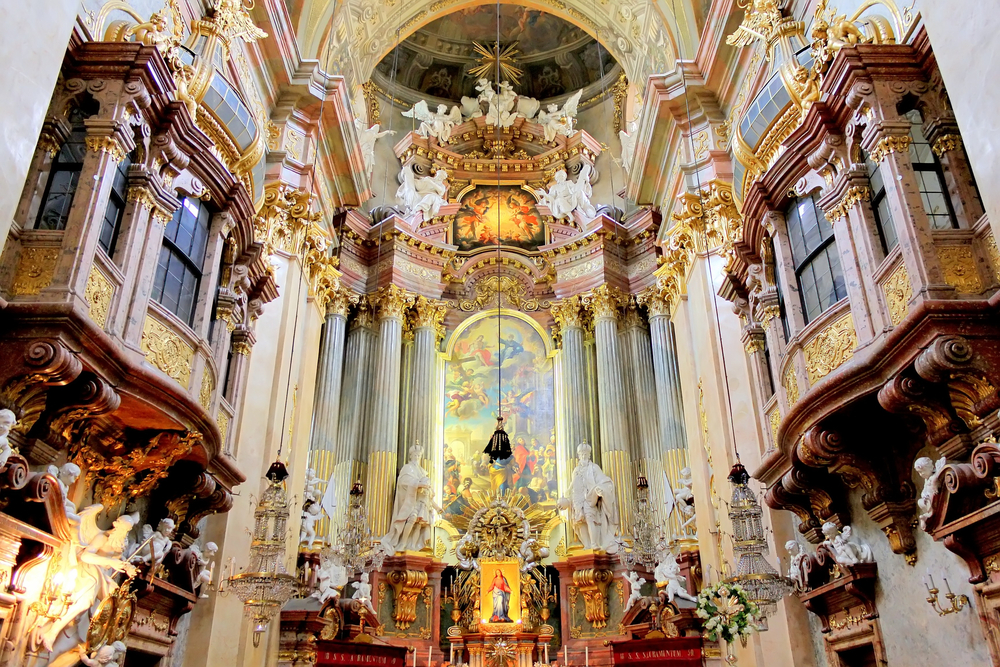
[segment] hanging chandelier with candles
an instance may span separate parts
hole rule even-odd
[[[244,604],[244,613],[251,621],[253,633],[253,646],[258,646],[262,635],[270,621],[299,590],[298,580],[287,572],[284,565],[289,509],[284,480],[288,477],[287,469],[281,461],[274,461],[268,470],[266,476],[268,484],[258,503],[254,513],[255,521],[247,569],[229,576],[219,593],[223,595],[233,592]]]
[[[345,521],[339,528],[336,536],[325,555],[339,565],[345,568],[348,577],[378,569],[382,566],[386,554],[370,529],[363,503],[364,488],[360,480],[354,482],[350,491],[348,512]]]
[[[620,562],[631,571],[638,565],[650,571],[655,569],[658,559],[658,553],[666,547],[663,532],[657,524],[654,511],[650,507],[648,496],[649,488],[648,482],[645,476],[638,476],[636,488],[636,510],[633,518],[632,533],[630,540],[620,540],[619,557]]]
[[[766,630],[766,618],[776,611],[778,601],[794,589],[791,580],[780,575],[767,561],[768,545],[761,519],[762,510],[753,492],[748,485],[750,475],[737,457],[737,461],[732,468],[728,478],[733,487],[731,502],[728,513],[733,527],[733,551],[737,561],[734,575],[727,580],[740,585],[746,592],[750,600],[757,605],[761,613],[761,630]]]

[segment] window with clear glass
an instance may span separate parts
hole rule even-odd
[[[886,189],[879,166],[877,165],[866,155],[865,160],[871,193],[870,203],[883,253],[887,255],[898,244],[898,238],[893,217],[886,196]]]
[[[912,142],[909,149],[909,155],[915,174],[923,205],[932,229],[949,229],[958,228],[957,220],[952,206],[941,166],[924,134],[922,117],[917,110],[913,110],[904,115],[911,121],[911,133]]]
[[[786,222],[806,324],[847,295],[846,286],[837,250],[832,227],[813,197],[797,199],[786,212]]]
[[[100,235],[98,241],[100,246],[109,257],[113,256],[119,232],[126,208],[128,171],[132,164],[134,156],[134,151],[117,165],[106,211],[102,221]]]
[[[71,128],[70,136],[62,145],[52,162],[42,201],[35,224],[35,229],[46,230],[61,230],[65,229],[81,173],[86,152],[86,128],[83,121],[95,111],[84,107],[76,107],[70,113],[69,120]]]
[[[196,301],[203,272],[209,229],[209,210],[197,199],[185,198],[167,226],[165,232],[152,293],[153,298],[188,324],[193,323]]]

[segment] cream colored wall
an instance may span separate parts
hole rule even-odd
[[[7,236],[16,205],[21,193],[76,17],[79,0],[48,0],[44,3],[4,2],[0,24],[0,90],[4,91],[0,104],[0,246]]]
[[[1000,12],[996,3],[977,0],[919,0],[917,7],[921,12],[951,102],[995,237],[1000,235],[1000,120],[997,114],[1000,104],[1000,91],[995,83],[1000,79]]]
[[[276,276],[280,296],[266,306],[256,325],[257,341],[253,348],[240,422],[235,427],[234,452],[239,468],[247,475],[247,482],[237,489],[231,512],[210,517],[203,533],[205,541],[215,541],[219,546],[220,569],[234,557],[238,568],[247,564],[255,503],[264,487],[263,475],[276,456],[284,433],[281,459],[287,462],[290,475],[287,485],[291,508],[285,567],[294,574],[299,532],[301,499],[304,484],[320,337],[323,316],[312,300],[307,300],[307,286],[301,275],[298,262],[276,256]],[[216,594],[195,606],[188,635],[184,667],[227,665],[243,667],[263,667],[276,664],[278,635],[273,622],[258,648],[253,647],[240,600],[231,594],[223,597]]]

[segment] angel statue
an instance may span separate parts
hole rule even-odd
[[[934,461],[927,457],[919,457],[914,464],[914,468],[924,481],[922,491],[917,502],[919,526],[922,530],[926,530],[926,523],[932,514],[934,499],[939,489],[939,479],[947,460],[943,457]]]
[[[619,131],[619,138],[621,146],[621,167],[627,174],[631,167],[631,163],[634,155],[637,137],[637,125],[635,121],[631,121],[627,123],[627,128]]]
[[[539,111],[537,121],[543,128],[545,142],[552,142],[559,133],[568,137],[574,134],[574,123],[578,110],[578,105],[583,92],[581,88],[566,101],[561,110],[557,104],[548,104],[545,111]]]
[[[130,578],[136,574],[136,567],[122,558],[128,534],[136,522],[132,515],[120,515],[109,530],[101,530],[97,524],[97,517],[104,509],[102,504],[94,504],[79,511],[80,521],[75,529],[72,542],[65,546],[66,572],[76,572],[75,581],[63,583],[73,587],[72,602],[62,615],[37,628],[37,639],[51,655],[50,665],[56,663],[63,654],[77,654],[80,647],[84,645],[91,618],[100,602],[117,589],[116,575],[123,570]],[[74,664],[68,662],[58,664]]]
[[[440,144],[447,143],[451,136],[452,128],[462,122],[462,115],[458,106],[453,106],[449,112],[446,104],[439,104],[436,112],[431,112],[426,101],[421,100],[410,111],[401,112],[403,116],[420,121],[417,133],[424,137],[434,136]]]
[[[402,183],[396,193],[396,199],[405,208],[407,216],[415,210],[423,212],[425,220],[429,220],[437,216],[442,205],[446,204],[448,189],[444,182],[448,177],[446,170],[438,169],[433,177],[427,176],[417,178],[411,167],[405,167],[402,171]]]
[[[826,539],[821,545],[827,545],[833,553],[835,561],[841,566],[851,566],[863,563],[873,563],[875,560],[870,546],[853,538],[851,526],[845,526],[842,531],[833,522],[826,522],[821,529]]]
[[[591,170],[590,165],[585,165],[576,183],[568,180],[565,170],[560,169],[554,175],[554,182],[547,191],[539,190],[534,191],[539,198],[539,203],[548,206],[552,215],[557,219],[571,219],[573,211],[578,210],[585,218],[592,219],[598,214],[589,199],[592,189],[589,181]]]
[[[661,543],[657,549],[658,561],[654,574],[657,588],[663,591],[667,595],[669,603],[673,603],[676,596],[692,602],[697,602],[697,598],[688,593],[686,587],[686,578],[680,572],[680,567],[673,553],[666,545]]]
[[[807,587],[807,574],[805,568],[808,556],[800,543],[795,540],[790,540],[785,543],[785,548],[789,555],[790,560],[788,576],[794,584],[797,591],[804,591]]]
[[[647,581],[632,570],[626,574],[625,578],[629,585],[630,589],[630,594],[628,599],[623,610],[627,611],[643,597],[641,591],[642,585]]]
[[[377,140],[385,136],[396,134],[393,130],[380,131],[380,124],[377,123],[366,129],[365,124],[361,118],[355,118],[354,122],[358,133],[360,146],[367,174],[371,178],[374,170],[375,156],[375,145]]]
[[[517,117],[517,113],[515,110],[515,103],[517,96],[509,82],[504,81],[499,85],[500,91],[498,94],[491,95],[487,101],[489,106],[486,115],[486,124],[503,128],[508,128],[512,126]]]

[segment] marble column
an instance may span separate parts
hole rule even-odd
[[[338,508],[346,508],[346,491],[344,486],[338,486],[335,471],[337,465],[344,456],[345,449],[338,440],[340,419],[341,399],[348,311],[352,295],[348,290],[341,288],[327,294],[323,301],[326,307],[326,316],[317,371],[316,396],[314,406],[308,465],[319,479],[333,485],[333,496]]]
[[[438,343],[441,336],[440,329],[447,309],[444,304],[421,296],[416,299],[413,309],[413,321],[414,343],[411,390],[409,400],[409,436],[412,441],[404,444],[418,443],[424,446],[427,458],[432,458],[435,441],[435,428],[438,416],[434,409],[439,391],[436,386],[437,376],[437,359]]]
[[[631,528],[635,480],[632,470],[627,412],[626,389],[623,381],[621,352],[619,348],[618,329],[619,308],[624,303],[624,295],[616,289],[603,284],[583,298],[584,305],[590,309],[594,323],[601,446],[601,464],[604,470],[612,479],[616,489],[622,534],[627,534]]]
[[[583,314],[579,297],[570,297],[554,304],[551,309],[551,313],[559,327],[561,342],[560,360],[565,403],[564,410],[569,417],[565,422],[565,460],[571,465],[576,455],[574,450],[579,443],[591,441],[585,353]]]
[[[366,507],[373,534],[383,535],[388,528],[396,478],[400,399],[400,381],[402,354],[403,314],[415,299],[404,290],[391,284],[375,293],[374,301],[377,305],[379,332],[372,389],[372,400],[368,433],[368,483],[366,491]]]
[[[689,466],[677,350],[670,320],[671,300],[669,292],[660,284],[650,288],[640,295],[639,302],[647,307],[650,332],[652,365],[655,387],[659,434],[661,464],[666,473],[674,494],[680,485],[681,471]],[[683,521],[679,519],[679,513],[675,510],[669,519],[667,528],[668,536],[680,534]],[[695,530],[692,522],[689,532]]]
[[[376,336],[373,330],[374,312],[368,297],[363,296],[359,301],[352,317],[345,344],[339,422],[337,426],[334,472],[337,506],[346,508],[350,486],[356,479],[366,480],[366,441],[364,435],[367,431],[367,407],[371,390],[371,373]]]

